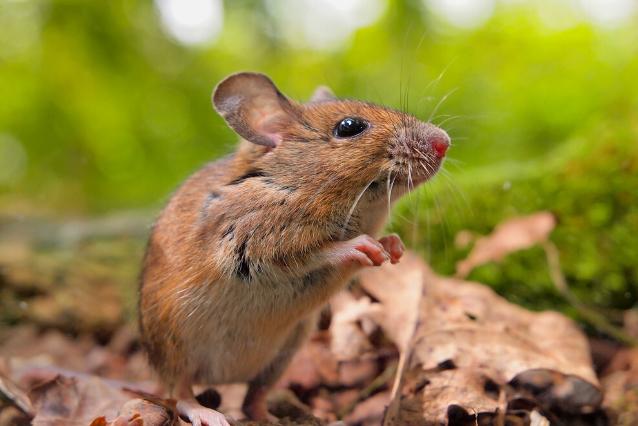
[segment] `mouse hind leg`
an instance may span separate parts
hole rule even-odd
[[[258,420],[275,419],[268,411],[266,399],[268,393],[282,375],[292,358],[299,348],[307,339],[316,326],[318,318],[318,313],[315,313],[310,316],[300,321],[294,328],[282,347],[278,354],[267,367],[258,374],[254,379],[249,382],[248,390],[242,406],[242,410],[247,417],[254,420]]]

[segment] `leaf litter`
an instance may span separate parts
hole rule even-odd
[[[574,322],[557,312],[532,312],[512,304],[482,284],[464,280],[473,268],[488,262],[497,262],[512,252],[547,243],[556,221],[549,212],[541,212],[526,217],[514,218],[498,226],[490,236],[459,235],[459,241],[475,244],[466,259],[458,263],[456,277],[439,276],[414,253],[407,252],[399,264],[364,270],[351,288],[336,295],[323,315],[319,330],[299,351],[269,399],[270,411],[285,419],[280,424],[353,425],[479,425],[612,424],[634,425],[638,419],[638,350],[589,340]],[[69,335],[58,331],[59,320],[45,328],[41,320],[2,330],[0,353],[0,424],[57,424],[105,426],[186,424],[175,414],[174,401],[164,399],[140,349],[135,328],[111,319],[101,323],[100,335],[76,326]],[[199,389],[210,403],[239,419],[245,384],[216,386],[216,392]],[[626,313],[627,334],[636,333],[635,313]],[[105,340],[102,334],[105,323],[111,331]],[[237,420],[237,425],[260,423]]]

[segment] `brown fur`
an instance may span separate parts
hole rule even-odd
[[[363,102],[331,100],[329,91],[322,89],[315,102],[299,104],[284,97],[264,75],[247,73],[233,75],[219,85],[212,100],[234,130],[245,138],[233,155],[209,164],[189,178],[174,195],[155,224],[148,244],[140,290],[140,323],[142,338],[151,362],[164,382],[173,388],[180,381],[212,384],[233,381],[259,381],[266,385],[275,380],[309,331],[312,317],[356,270],[324,257],[333,245],[365,233],[375,236],[381,230],[387,211],[387,187],[392,178],[395,190],[392,201],[407,191],[409,173],[415,185],[432,176],[441,164],[428,145],[431,136],[448,138],[440,129],[397,111]],[[333,137],[334,126],[345,117],[360,117],[371,125],[362,134],[349,138]],[[352,206],[366,186],[370,185],[353,211]]]

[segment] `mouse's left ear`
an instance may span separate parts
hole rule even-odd
[[[310,97],[310,102],[318,102],[333,101],[337,100],[337,98],[329,87],[325,86],[318,86],[315,90],[311,98]]]
[[[264,74],[248,72],[242,72],[230,76],[220,82],[213,92],[212,97],[213,106],[226,121],[240,136],[254,143],[274,148],[281,143],[283,131],[292,123],[299,119],[300,112],[298,107],[277,89],[273,82]]]

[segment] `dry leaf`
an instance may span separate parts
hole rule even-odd
[[[120,408],[128,399],[126,394],[105,384],[102,380],[96,377],[87,377],[82,379],[57,376],[52,380],[35,387],[29,392],[30,398],[33,403],[36,415],[33,421],[33,425],[87,425],[94,419],[101,416],[108,418],[115,418]]]
[[[332,314],[332,320],[330,326],[331,343],[330,347],[337,360],[342,361],[353,360],[370,351],[372,347],[365,332],[363,330],[360,322],[368,318],[374,312],[379,312],[380,308],[377,304],[373,304],[369,298],[363,297],[359,299],[355,299],[353,295],[346,291],[341,291],[332,298],[330,303]]]
[[[359,386],[370,381],[379,374],[378,365],[376,358],[369,357],[353,361],[343,361],[339,363],[339,383],[344,386],[351,387]]]
[[[499,392],[497,388],[492,392],[485,392],[486,387],[491,386],[491,379],[470,369],[462,368],[441,371],[436,374],[428,375],[428,383],[422,395],[422,416],[429,421],[435,421],[446,422],[451,410],[454,416],[460,416],[462,411],[472,416],[478,416],[495,415],[499,407]]]
[[[337,385],[339,382],[338,362],[327,345],[327,343],[320,339],[313,339],[305,344],[295,355],[283,376],[278,383],[278,387],[287,387],[294,385],[307,389],[315,388],[323,384],[330,385]]]
[[[410,345],[414,345],[402,398],[394,398],[386,416],[386,424],[404,424],[417,416],[428,421],[448,421],[452,415],[462,424],[475,418],[496,419],[498,415],[512,420],[521,416],[520,412],[506,411],[507,401],[524,396],[533,402],[523,416],[528,419],[532,408],[555,409],[560,406],[560,411],[586,415],[598,409],[601,394],[591,362],[587,340],[575,324],[564,316],[554,312],[533,313],[510,303],[483,285],[438,276],[413,254],[406,253],[401,263],[390,268],[381,267],[361,276],[361,286],[384,306],[391,304],[396,313],[384,313],[384,331],[390,326],[407,328],[405,311],[409,310],[408,301],[418,301],[415,337]],[[386,294],[394,290],[393,284],[398,282],[398,294],[409,281],[422,277],[422,298],[413,289],[410,297]],[[542,378],[543,392],[534,392],[534,386]]]
[[[550,212],[540,212],[527,216],[514,218],[500,224],[495,229],[490,235],[478,239],[467,258],[457,263],[456,277],[466,277],[476,267],[489,262],[498,261],[513,252],[529,248],[541,242],[546,241],[557,223],[555,218]]]
[[[363,401],[357,405],[353,412],[344,419],[347,424],[368,425],[377,425],[381,422],[385,408],[390,401],[390,392],[381,392],[383,393],[378,393]]]
[[[34,418],[34,409],[28,396],[21,388],[2,373],[0,371],[0,402],[7,401],[18,409],[29,418]]]
[[[629,426],[630,425],[638,424],[638,348],[631,348],[618,351],[609,364],[605,372],[602,382],[605,391],[604,402],[604,406],[616,412],[621,413],[618,419],[616,419],[616,424]]]
[[[485,286],[475,283],[440,277],[430,271],[426,276],[426,296],[421,311],[421,324],[418,333],[419,343],[415,351],[426,369],[434,368],[447,360],[453,360],[459,366],[470,365],[474,363],[498,365],[505,381],[511,380],[516,374],[527,369],[538,368],[554,369],[567,374],[577,375],[597,385],[597,379],[592,367],[588,343],[584,335],[577,325],[563,315],[551,311],[535,313],[508,302]]]
[[[133,399],[126,402],[121,408],[118,417],[111,422],[108,426],[173,426],[178,424],[178,419],[173,407],[143,399]]]
[[[369,268],[363,271],[359,276],[361,286],[380,303],[378,307],[367,311],[367,315],[376,321],[386,334],[397,346],[400,352],[406,352],[419,317],[418,313],[421,299],[423,278],[422,271],[415,264],[420,260],[413,254],[406,252],[398,265],[386,264],[378,268]]]
[[[400,352],[400,356],[394,381],[390,395],[391,404],[387,408],[384,424],[392,424],[399,408],[399,393],[402,383],[404,370],[412,352],[412,342],[417,326],[423,289],[423,271],[420,267],[421,263],[413,253],[405,253],[399,266],[387,264],[379,268],[364,270],[360,277],[361,286],[370,294],[378,300],[382,308],[370,313],[371,317],[378,323],[385,333],[397,346]]]

